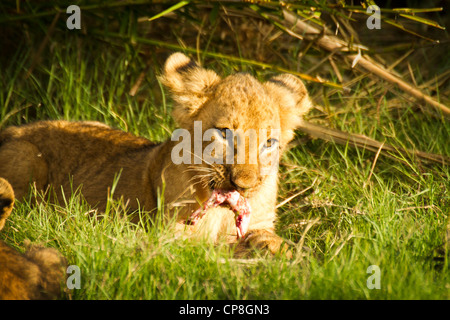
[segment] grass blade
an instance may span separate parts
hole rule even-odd
[[[188,4],[189,4],[190,1],[180,1],[180,2],[172,6],[156,15],[148,19],[148,21],[152,21],[157,19],[172,12],[177,10],[182,7]]]

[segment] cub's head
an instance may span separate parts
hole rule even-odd
[[[294,135],[294,130],[301,123],[303,115],[310,109],[311,105],[305,86],[297,77],[287,74],[276,76],[262,83],[248,74],[240,73],[221,78],[213,71],[202,68],[189,58],[180,53],[175,53],[168,58],[161,77],[163,84],[171,91],[175,104],[173,114],[175,120],[181,129],[175,131],[172,140],[180,142],[172,151],[173,161],[178,164],[183,163],[192,165],[188,168],[196,171],[203,186],[211,189],[236,190],[245,196],[249,196],[258,190],[268,176],[276,175],[278,161],[282,151]]]

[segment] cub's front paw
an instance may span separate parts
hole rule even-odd
[[[290,259],[292,258],[292,253],[290,249],[288,244],[280,237],[273,233],[266,230],[258,229],[260,230],[250,230],[245,237],[238,245],[236,253],[241,256],[248,255],[250,249],[268,252],[274,254],[280,254]]]

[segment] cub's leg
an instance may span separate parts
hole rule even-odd
[[[10,141],[3,143],[0,147],[0,176],[6,179],[12,185],[16,199],[22,199],[28,192],[30,183],[35,183],[38,190],[44,190],[47,184],[48,174],[48,166],[41,153],[36,146],[26,141]]]

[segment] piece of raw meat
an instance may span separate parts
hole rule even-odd
[[[240,195],[240,193],[236,191],[232,191],[214,190],[208,200],[204,202],[202,206],[193,213],[187,221],[187,224],[195,225],[204,215],[209,208],[213,208],[225,203],[228,203],[232,211],[235,213],[236,219],[237,237],[241,238],[245,235],[248,230],[250,219],[251,210],[247,199]]]

